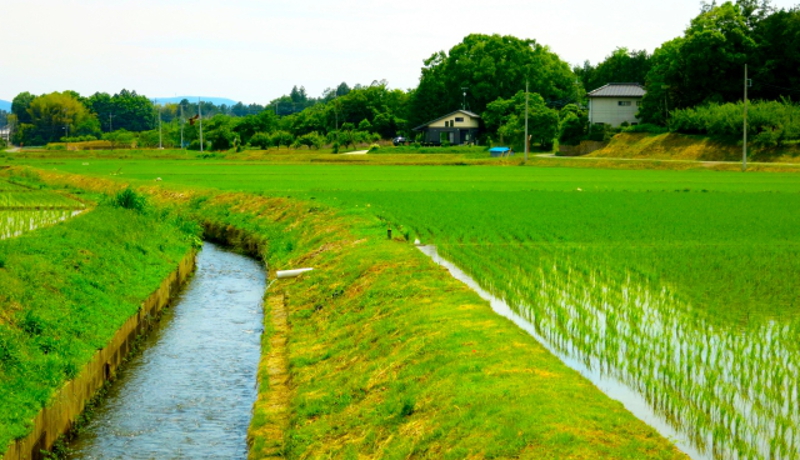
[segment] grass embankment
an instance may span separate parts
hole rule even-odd
[[[95,209],[73,219],[19,237],[0,240],[0,453],[5,452],[10,441],[24,436],[30,431],[32,419],[48,402],[56,390],[66,381],[76,376],[98,349],[103,348],[126,319],[135,314],[143,301],[177,265],[191,247],[193,237],[190,233],[196,226],[182,219],[155,212],[143,213],[101,204]]]
[[[655,134],[639,133],[622,133],[613,137],[609,145],[586,156],[604,158],[649,159],[704,161],[741,161],[742,155],[742,144],[710,138],[705,136],[687,135],[673,133]],[[800,149],[796,144],[780,148],[760,148],[751,144],[748,148],[748,160],[757,162],[794,163],[800,163]]]
[[[182,192],[150,188],[165,203],[175,204],[216,233],[225,230],[237,245],[264,256],[275,269],[311,266],[316,270],[298,279],[277,281],[270,294],[284,296],[288,320],[284,331],[273,318],[274,301],[266,300],[260,394],[251,428],[251,459],[278,456],[289,458],[568,458],[682,458],[673,445],[554,357],[525,332],[493,313],[486,302],[440,269],[405,240],[386,240],[386,226],[363,211],[333,209],[312,201],[204,191]],[[49,179],[90,187],[103,186],[100,180],[44,172]],[[281,354],[288,358],[288,376],[271,369]],[[282,398],[271,398],[274,389],[285,392]],[[288,401],[287,411],[272,406]],[[287,341],[270,340],[284,334]]]

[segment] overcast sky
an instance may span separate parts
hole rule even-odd
[[[226,98],[263,104],[290,91],[293,85],[304,86],[310,96],[319,96],[324,89],[346,81],[350,86],[386,79],[393,88],[409,89],[417,85],[423,60],[438,50],[448,50],[470,33],[501,34],[535,39],[572,65],[588,60],[596,64],[618,47],[652,51],[662,43],[680,35],[700,9],[700,0],[618,0],[613,2],[592,0],[464,0],[460,1],[414,0],[396,1],[308,0],[3,0],[0,6],[0,99],[10,100],[23,91],[39,94],[70,89],[87,96],[97,91],[113,94],[126,87],[152,98],[191,95]],[[797,1],[773,0],[775,7],[792,7]]]

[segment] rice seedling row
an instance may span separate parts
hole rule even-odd
[[[800,246],[796,231],[800,223],[800,206],[794,194],[688,193],[539,193],[517,194],[483,192],[394,194],[336,192],[340,205],[371,209],[407,234],[438,245],[440,254],[456,263],[488,290],[505,299],[555,348],[626,384],[642,394],[656,412],[690,439],[711,458],[796,458],[800,448],[800,314],[797,295],[800,286]]]
[[[86,208],[84,204],[76,200],[57,193],[46,191],[31,191],[27,192],[4,192],[0,193],[0,209],[9,210],[40,209],[81,209]]]

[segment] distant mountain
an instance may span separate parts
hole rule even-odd
[[[0,100],[0,110],[3,110],[7,112],[10,112],[11,110],[12,103],[8,101],[2,100]]]
[[[198,96],[179,96],[175,97],[153,98],[160,104],[174,103],[178,103],[184,99],[185,99],[192,103],[197,103],[198,99]],[[237,102],[231,99],[214,97],[202,97],[201,95],[200,99],[204,102],[208,102],[212,103],[217,106],[224,104],[230,106],[237,104]]]

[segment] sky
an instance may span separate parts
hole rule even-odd
[[[700,0],[618,0],[614,2],[591,0],[465,0],[454,2],[431,0],[384,1],[314,0],[3,0],[0,11],[0,99],[9,101],[22,91],[40,94],[70,89],[87,96],[99,91],[114,94],[125,88],[152,98],[182,96],[224,97],[243,102],[264,104],[291,91],[293,86],[304,86],[308,95],[318,97],[325,89],[345,82],[351,86],[385,79],[391,88],[409,89],[417,86],[423,61],[437,51],[447,51],[471,33],[510,35],[537,40],[570,64],[598,63],[618,47],[652,52],[664,42],[681,35],[700,10]],[[781,8],[793,7],[797,1],[773,0],[772,5]]]

